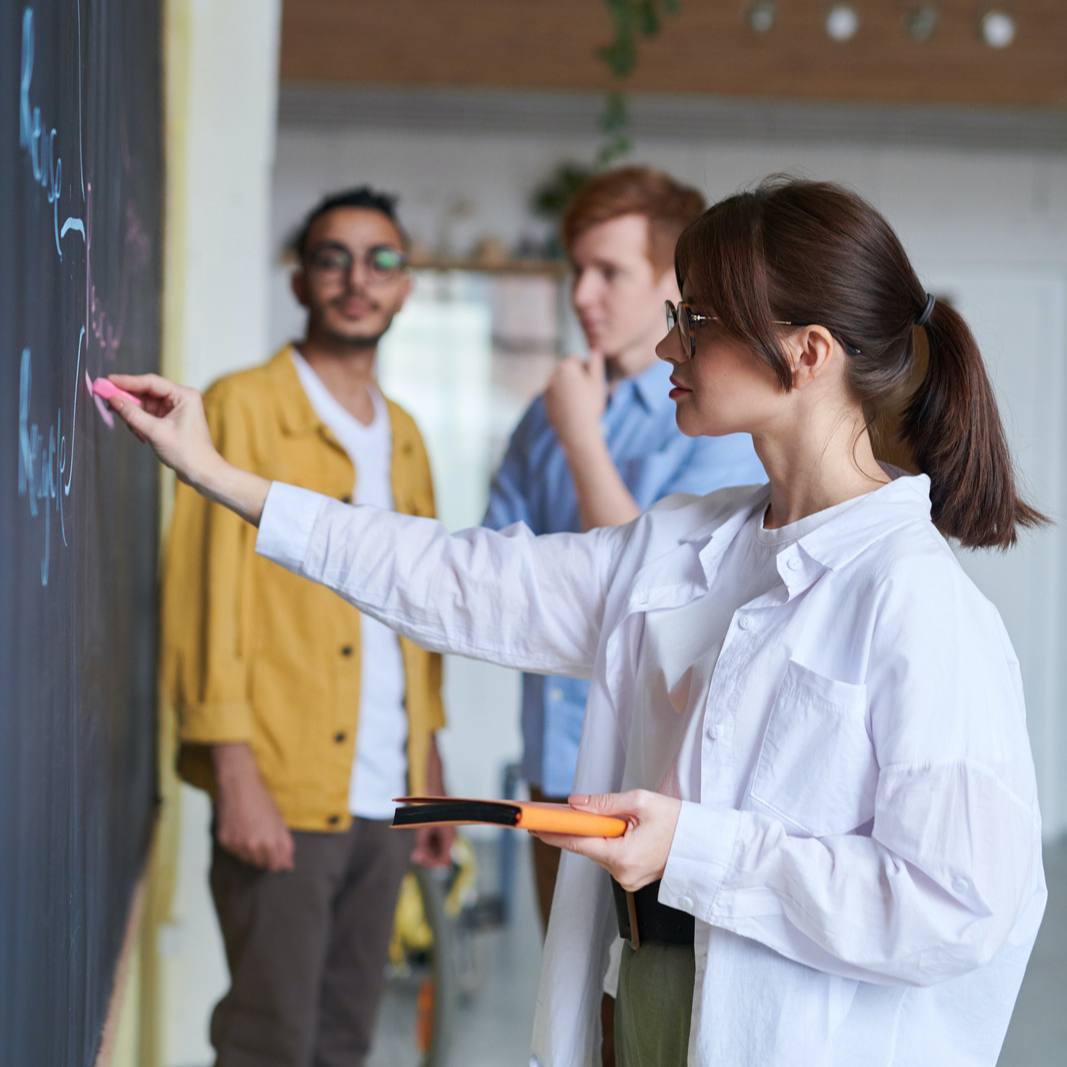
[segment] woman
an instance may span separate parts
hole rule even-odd
[[[538,671],[593,677],[572,805],[625,816],[630,827],[619,840],[549,838],[570,851],[562,866],[547,940],[533,1049],[546,1067],[594,1062],[600,990],[621,927],[634,942],[622,946],[616,1028],[620,1064],[723,1065],[994,1064],[1045,905],[1039,819],[1017,662],[998,615],[959,569],[945,538],[970,546],[1009,546],[1018,529],[1044,520],[1018,497],[995,403],[974,339],[953,308],[926,295],[888,223],[860,198],[831,184],[775,180],[713,206],[682,235],[675,260],[684,303],[668,309],[669,332],[657,350],[672,366],[678,424],[688,435],[751,432],[770,485],[668,499],[628,526],[533,538],[524,527],[450,535],[434,522],[345,505],[229,468],[212,449],[195,393],[151,376],[113,380],[145,398],[147,411],[123,405],[120,413],[192,485],[260,526],[256,551],[327,586],[422,645]],[[900,410],[900,436],[923,474],[910,477],[876,462],[870,427]],[[917,326],[926,333],[929,363],[916,389]]]

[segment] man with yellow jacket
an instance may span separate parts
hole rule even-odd
[[[440,660],[376,623],[322,587],[315,587],[256,555],[249,526],[180,484],[165,564],[162,631],[163,684],[179,713],[179,774],[210,793],[215,804],[211,884],[231,974],[231,988],[215,1008],[210,1029],[219,1067],[361,1067],[368,1052],[380,996],[397,890],[410,859],[430,864],[447,858],[449,835],[426,833],[416,839],[389,829],[393,796],[444,792],[434,732],[444,724],[440,694]],[[411,291],[403,237],[391,199],[365,187],[327,198],[310,213],[294,245],[299,262],[291,287],[308,314],[306,339],[282,349],[267,364],[217,381],[204,397],[213,436],[231,463],[335,497],[426,517],[435,513],[430,468],[420,435],[411,417],[381,395],[372,377],[377,344]]]

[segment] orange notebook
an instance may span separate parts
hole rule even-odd
[[[407,805],[396,810],[393,820],[393,827],[414,827],[432,825],[492,824],[528,830],[608,838],[622,836],[628,824],[621,818],[578,811],[566,804],[528,801],[497,801],[450,797],[402,797],[397,802]]]

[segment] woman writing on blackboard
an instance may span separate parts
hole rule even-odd
[[[335,591],[420,644],[530,670],[593,677],[572,805],[627,817],[629,830],[619,839],[554,838],[573,854],[564,858],[548,933],[533,1048],[544,1067],[591,1064],[597,1056],[600,989],[619,930],[608,871],[615,878],[624,930],[616,1019],[617,1054],[622,1065],[994,1065],[1045,904],[1039,819],[1017,662],[999,617],[962,572],[944,538],[969,546],[1009,547],[1018,529],[1044,520],[1019,498],[991,388],[973,338],[956,311],[926,294],[889,224],[861,198],[830,184],[777,180],[714,205],[682,235],[675,260],[683,299],[657,352],[671,364],[678,424],[687,435],[751,432],[770,485],[667,499],[627,526],[533,538],[523,526],[450,534],[436,522],[346,505],[233,469],[213,449],[196,393],[152,376],[113,378],[145,399],[146,411],[124,404],[121,415],[184,480],[259,526],[257,551]],[[869,427],[896,409],[915,371],[917,326],[926,332],[929,366],[902,413],[901,434],[924,474],[909,476],[875,461]]]

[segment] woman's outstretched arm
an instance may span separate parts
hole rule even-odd
[[[111,396],[108,402],[139,438],[152,446],[160,460],[175,471],[178,477],[208,499],[229,508],[252,525],[258,526],[270,485],[267,479],[229,464],[216,450],[209,431],[200,394],[197,390],[179,385],[157,375],[133,375],[114,374],[108,377],[116,386],[141,400],[143,408],[120,396]]]
[[[537,538],[521,525],[500,533],[480,528],[451,534],[436,520],[343,503],[302,488],[272,482],[231,465],[215,450],[198,393],[156,376],[113,375],[114,384],[134,395],[145,407],[119,397],[110,401],[127,423],[182,480],[210,500],[222,504],[259,528],[256,553],[341,595],[360,610],[431,651],[452,652],[526,670],[589,677],[597,650],[613,562],[629,537],[630,527],[600,528],[588,534],[558,534]]]

